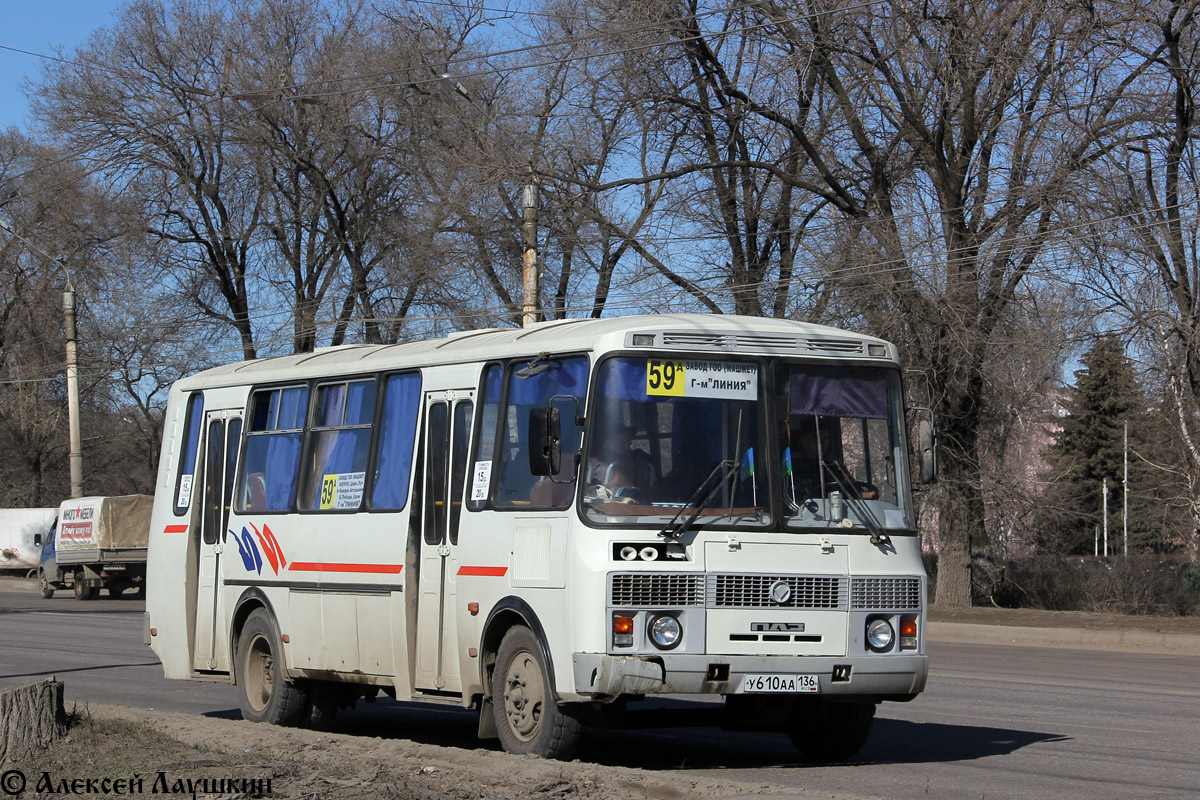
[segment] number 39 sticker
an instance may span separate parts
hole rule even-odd
[[[647,360],[646,391],[647,395],[672,396],[683,397],[685,384],[685,362],[669,360]]]

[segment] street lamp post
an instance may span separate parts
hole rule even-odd
[[[64,323],[66,343],[66,370],[68,402],[69,439],[70,445],[69,462],[71,498],[83,497],[83,484],[77,355],[77,334],[75,308],[75,292],[71,278],[61,260],[50,256],[17,232],[5,220],[0,220],[0,228],[52,263],[66,275],[67,281],[63,296]]]

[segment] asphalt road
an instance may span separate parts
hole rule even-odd
[[[855,764],[820,768],[799,762],[785,736],[733,733],[711,728],[682,728],[647,731],[590,731],[578,756],[584,760],[763,784],[801,786],[843,796],[849,794],[893,798],[1190,798],[1200,796],[1200,769],[1194,752],[1200,717],[1200,658],[1189,655],[1146,655],[1054,648],[934,641],[930,646],[932,673],[926,693],[912,703],[882,705],[871,739]],[[166,681],[152,653],[142,642],[142,601],[101,599],[82,604],[66,593],[46,602],[25,582],[0,581],[0,688],[54,675],[66,683],[67,704],[103,703],[237,718],[235,690],[224,684]],[[341,715],[338,731],[377,736],[397,736],[453,747],[477,747],[473,714],[381,702]]]

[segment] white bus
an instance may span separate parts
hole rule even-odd
[[[586,724],[621,724],[640,713],[638,701],[662,693],[703,701],[727,727],[783,730],[810,759],[847,759],[865,743],[878,702],[911,700],[926,685],[925,578],[915,524],[898,354],[888,342],[826,327],[762,318],[667,314],[541,323],[524,329],[479,330],[430,341],[384,346],[345,346],[215,368],[179,381],[170,392],[150,542],[145,633],[168,678],[233,682],[247,720],[324,727],[338,709],[383,692],[397,699],[478,708],[480,737],[498,737],[506,751],[567,758]]]

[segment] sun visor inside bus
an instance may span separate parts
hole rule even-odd
[[[884,376],[846,375],[844,371],[838,377],[821,369],[792,372],[790,391],[790,413],[858,418],[887,419],[887,383]]]

